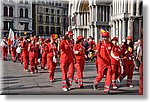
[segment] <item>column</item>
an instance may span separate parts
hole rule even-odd
[[[113,14],[114,16],[115,14],[115,0],[113,0],[112,6]],[[111,7],[111,6],[110,5],[110,7]]]
[[[135,15],[134,14],[134,0],[131,0],[131,16]]]
[[[122,22],[123,21],[119,20],[119,34],[118,43],[121,44],[122,38]]]
[[[77,30],[77,36],[81,35],[80,34],[79,27]]]
[[[78,25],[82,25],[80,23],[80,13],[78,11],[77,15],[78,13],[78,20],[77,18],[78,22]]]
[[[127,8],[128,8],[127,4],[127,0],[124,0],[124,13],[127,13]]]
[[[116,22],[116,37],[120,36],[119,35],[119,29],[117,28],[119,28],[118,24],[119,24],[117,20]]]
[[[128,32],[127,36],[130,36],[131,35],[130,30],[130,19],[128,19]]]
[[[87,23],[87,18],[86,20],[87,16],[86,18],[86,11],[84,14],[84,24],[86,27]]]
[[[85,29],[83,29],[82,34],[83,37],[85,37]]]
[[[93,37],[93,26],[91,26],[91,33],[90,31],[91,34],[89,35]]]
[[[104,11],[105,7],[104,5],[103,7],[103,12],[102,10],[103,14],[103,23],[105,20],[105,9]]]
[[[113,33],[112,37],[115,37],[116,35],[116,24],[114,20],[113,23]]]
[[[102,13],[101,9],[102,11],[101,7],[102,8],[100,4],[99,8],[100,16],[100,23],[102,20],[102,16],[101,13],[102,15],[101,11]]]
[[[95,16],[94,11],[95,13],[95,8],[96,7],[92,6],[92,22],[94,22]]]
[[[94,37],[96,44],[98,41],[97,30],[97,26],[95,24],[95,37]]]
[[[141,38],[141,34],[142,30],[141,32],[142,28],[142,22],[143,18],[139,18],[139,39]]]
[[[87,25],[89,25],[89,13],[87,13]]]
[[[79,14],[81,15],[81,27],[83,24],[83,20],[84,22],[83,17],[83,13]]]
[[[99,21],[97,20],[98,12],[97,13],[98,9],[97,4],[95,7],[95,22]]]
[[[91,6],[89,7],[90,13],[90,24],[92,21],[92,10]]]
[[[105,11],[106,15],[106,22],[108,22],[108,6],[106,6],[106,13]]]
[[[116,14],[118,14],[118,0],[116,0]]]
[[[140,4],[141,0],[136,0],[136,16],[137,16],[141,15],[139,14],[140,10]]]
[[[130,18],[130,31],[132,38],[133,36],[133,35],[134,31],[133,33],[134,27],[134,21],[135,19],[134,18]]]
[[[126,38],[126,19],[123,19],[122,22],[122,29],[123,27],[122,31],[123,29],[122,34],[122,40],[125,40]]]
[[[116,0],[114,0],[114,8],[113,6],[114,10],[114,15],[116,15]]]

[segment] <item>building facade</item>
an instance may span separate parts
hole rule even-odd
[[[130,35],[132,36],[134,41],[137,41],[141,36],[141,30],[143,26],[143,10],[142,12],[143,5],[143,1],[141,0],[113,0],[112,7],[111,24],[111,31],[112,31],[111,35],[112,37],[117,36],[119,38],[119,42],[120,44],[123,39],[124,41],[126,37]]]
[[[100,36],[99,32],[101,28],[104,28],[109,31],[110,29],[110,24],[109,26],[110,18],[110,11],[111,13],[110,5],[112,2],[112,0],[70,0],[69,5],[69,11],[68,15],[70,19],[69,29],[72,29],[74,34],[75,34],[74,36],[75,40],[77,36],[82,35],[86,38],[88,38],[88,36],[92,36],[94,38],[95,42],[98,42],[99,38],[100,40]]]
[[[25,32],[27,34],[31,34],[32,32],[32,1],[30,0],[2,0],[1,3],[1,37],[7,36],[5,37],[7,37],[9,33],[9,28],[12,22],[13,22],[14,29],[16,36],[24,36]]]
[[[68,6],[68,2],[56,0],[35,0],[32,5],[32,9],[33,25],[33,33],[34,35],[45,36],[50,36],[48,35],[53,34],[64,35],[65,32],[68,28],[67,22],[68,20],[68,8],[67,10]]]
[[[70,18],[69,23],[69,29],[73,30],[75,40],[78,35],[82,35],[86,38],[88,38],[88,36],[90,36],[94,37],[95,42],[99,42],[98,41],[100,38],[101,37],[99,33],[101,28],[104,28],[111,33],[111,38],[115,36],[119,38],[119,45],[123,39],[124,41],[126,37],[130,35],[133,36],[133,40],[136,41],[141,35],[141,29],[143,25],[142,2],[142,0],[70,0],[69,3],[68,17]]]

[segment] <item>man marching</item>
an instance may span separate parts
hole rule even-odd
[[[49,74],[49,78],[50,82],[53,82],[54,80],[54,75],[57,63],[56,57],[57,53],[57,48],[55,44],[55,39],[53,34],[51,35],[51,39],[50,43],[47,44],[47,49],[48,47],[47,54],[47,65],[49,72],[50,76]]]
[[[8,48],[7,39],[5,36],[1,43],[2,49],[3,60],[6,61],[7,59]]]
[[[112,40],[113,48],[112,46],[111,55],[111,59],[112,73],[112,87],[113,89],[117,89],[116,80],[120,75],[121,72],[120,61],[121,50],[119,46],[117,46],[118,38],[116,37],[115,36]]]
[[[70,89],[70,87],[72,83],[71,83],[73,78],[74,72],[74,59],[73,44],[71,38],[70,40],[71,36],[73,36],[72,32],[68,31],[65,35],[65,38],[61,41],[60,46],[61,55],[60,58],[60,66],[62,73],[62,87],[64,91],[69,91]]]
[[[83,36],[78,36],[77,39],[76,44],[74,46],[74,51],[76,63],[75,65],[76,69],[76,77],[74,79],[77,84],[78,82],[78,87],[80,88],[84,88],[83,83],[83,73],[85,62],[85,49],[83,44],[84,38]]]
[[[15,39],[14,39],[11,45],[11,49],[12,61],[15,62],[16,62],[16,50],[18,45],[18,41]]]
[[[97,44],[97,47],[95,51],[96,51],[97,57],[98,69],[98,73],[94,81],[93,87],[96,91],[97,89],[98,83],[101,81],[104,75],[104,70],[107,69],[106,79],[105,80],[104,93],[109,94],[111,81],[111,62],[110,55],[111,47],[111,43],[109,41],[109,33],[105,31],[106,32],[101,33],[102,35],[102,41]]]

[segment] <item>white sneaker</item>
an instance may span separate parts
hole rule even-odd
[[[63,91],[67,92],[69,90],[67,88],[63,88]]]
[[[133,85],[129,85],[130,89],[131,88],[135,87]]]
[[[113,86],[113,89],[117,89],[117,86]]]
[[[24,71],[29,72],[28,68],[27,70]]]

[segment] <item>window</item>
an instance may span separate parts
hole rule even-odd
[[[23,4],[23,0],[20,0],[20,4]]]
[[[43,22],[43,17],[44,16],[40,15],[39,22]]]
[[[8,16],[8,9],[6,5],[4,8],[4,16]]]
[[[51,9],[51,13],[54,14],[54,9]]]
[[[25,30],[28,30],[28,27],[29,23],[25,23]]]
[[[3,29],[6,30],[8,30],[8,24],[9,22],[8,21],[4,21],[4,25]]]
[[[57,27],[57,34],[60,34],[61,33],[60,28],[61,27]]]
[[[57,10],[57,14],[59,15],[60,14],[60,10]]]
[[[46,23],[49,23],[49,16],[46,16]]]
[[[25,0],[25,4],[28,4],[28,0]]]
[[[43,26],[39,26],[39,34],[43,34]]]
[[[28,18],[28,9],[25,9],[25,18]]]
[[[46,8],[46,13],[48,13],[48,8]]]
[[[55,34],[55,27],[51,27],[51,34]]]
[[[51,17],[51,22],[53,25],[54,21],[54,17]]]
[[[21,7],[20,12],[20,18],[23,18],[23,9]]]
[[[61,18],[57,17],[57,24],[60,24],[60,19]]]
[[[13,0],[9,0],[9,2],[13,2]]]
[[[13,17],[13,8],[11,6],[9,9],[9,16],[12,17]]]
[[[46,26],[46,34],[49,35],[49,26]]]

